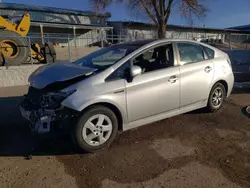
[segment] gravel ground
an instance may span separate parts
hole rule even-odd
[[[22,87],[0,88],[0,95],[0,188],[58,187],[99,188],[119,187],[124,188],[144,187],[155,188],[192,188],[196,187],[201,188],[250,188],[250,119],[244,113],[244,107],[250,104],[250,92],[239,90],[229,97],[220,111],[212,114],[197,111],[174,117],[119,134],[110,149],[93,154],[84,154],[78,153],[67,139],[63,138],[56,141],[49,141],[45,144],[38,146],[29,132],[26,121],[21,118],[17,106],[22,96],[27,90],[27,86]]]

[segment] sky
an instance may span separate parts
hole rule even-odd
[[[250,24],[250,0],[205,0],[205,5],[208,10],[204,19],[195,22],[195,26],[201,26],[219,28],[224,28],[234,26],[245,25]],[[36,0],[2,0],[2,2],[7,2],[37,5],[53,7],[73,9],[82,10],[92,10],[88,0],[44,0],[40,1]],[[138,19],[132,16],[131,12],[125,6],[121,4],[114,4],[107,8],[107,11],[111,12],[112,16],[110,20],[122,21],[126,20],[133,21],[142,21],[146,22],[150,20],[144,20]],[[190,23],[185,19],[180,16],[178,9],[173,9],[169,19],[169,24],[180,25],[189,25]]]

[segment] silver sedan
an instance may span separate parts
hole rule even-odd
[[[118,130],[123,131],[130,129],[194,110],[204,108],[211,112],[221,109],[224,99],[231,94],[234,81],[230,60],[227,54],[209,45],[194,41],[184,40],[165,40],[147,40],[117,44],[97,51],[72,63],[57,63],[39,68],[29,77],[30,88],[28,93],[20,105],[21,114],[30,121],[32,130],[40,134],[63,131],[62,132],[71,133],[72,138],[79,147],[89,152],[93,152],[108,146],[114,139]]]

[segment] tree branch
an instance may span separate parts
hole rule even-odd
[[[157,26],[157,23],[158,25],[157,21],[150,11],[148,7],[146,5],[144,1],[145,0],[139,0],[141,3],[147,14]]]
[[[201,1],[201,0],[197,1],[199,0],[182,0],[180,6],[181,9],[180,10],[182,15],[184,15],[188,20],[192,21],[194,15],[195,16],[198,18],[202,18],[201,17],[205,16],[206,9],[202,6],[204,5],[197,3]]]
[[[165,14],[165,9],[164,11],[165,7],[165,0],[159,0],[159,2],[160,6],[159,4],[160,10],[160,14],[164,16]]]
[[[155,11],[158,22],[160,22],[160,16],[159,12],[157,8],[156,0],[151,0],[151,2]]]
[[[203,9],[201,7],[197,2],[196,0],[184,0],[184,4],[185,2],[187,6],[191,8],[189,9],[191,9],[196,12],[199,13],[203,13]]]
[[[167,7],[164,12],[165,18],[164,22],[167,23],[168,20],[171,12],[171,8],[174,0],[169,0],[168,3]]]

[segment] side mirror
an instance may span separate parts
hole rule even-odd
[[[141,67],[134,65],[131,67],[131,73],[130,71],[131,77],[135,77],[141,74],[142,72],[142,71]]]

